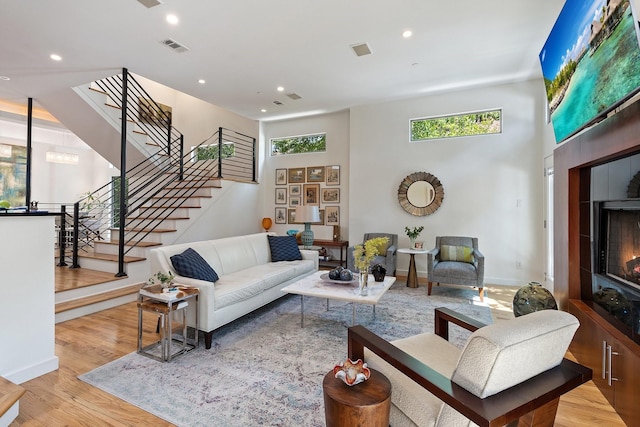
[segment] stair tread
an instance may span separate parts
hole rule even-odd
[[[55,309],[56,314],[66,311],[85,306],[105,301],[127,295],[137,293],[144,283],[139,283],[133,285],[100,293],[98,294],[66,301],[56,304]]]
[[[163,244],[159,242],[157,242],[138,241],[140,242],[134,242],[126,243],[125,246],[128,247],[134,246],[141,247],[146,247],[159,246]],[[114,245],[118,245],[120,243],[116,240],[114,241],[100,241],[100,244]]]
[[[0,417],[4,415],[22,396],[26,392],[25,388],[12,382],[8,380],[3,377],[0,377]]]
[[[94,253],[84,253],[77,256],[83,258],[87,258],[118,262],[118,254]],[[142,257],[124,256],[124,263],[129,263],[143,261],[147,258]]]

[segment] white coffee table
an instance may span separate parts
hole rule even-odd
[[[304,327],[304,296],[318,297],[327,299],[327,311],[329,308],[329,300],[338,300],[352,302],[352,325],[355,324],[355,304],[368,304],[373,306],[373,312],[375,317],[375,306],[390,287],[391,287],[397,278],[388,276],[381,282],[376,282],[370,273],[368,283],[368,296],[363,296],[359,295],[357,282],[352,284],[337,284],[324,281],[319,277],[328,271],[319,271],[315,273],[289,285],[283,288],[282,291],[293,294],[297,294],[301,296],[301,327]]]

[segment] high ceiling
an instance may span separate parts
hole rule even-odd
[[[269,120],[342,110],[354,106],[494,83],[516,81],[541,77],[538,54],[563,4],[563,0],[465,0],[449,1],[415,0],[167,0],[149,9],[137,0],[0,0],[0,75],[11,79],[0,81],[0,99],[18,102],[41,96],[118,73],[124,66],[134,73],[252,119]],[[179,54],[160,42],[170,38],[189,49]],[[358,57],[350,46],[366,42],[372,54]],[[165,18],[170,12],[180,18],[177,25],[168,24]],[[402,32],[408,29],[414,33],[411,38],[402,38]],[[63,57],[58,63],[49,58],[53,52]],[[296,94],[302,98],[293,101],[287,94]]]

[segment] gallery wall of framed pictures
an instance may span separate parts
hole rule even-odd
[[[340,165],[330,165],[328,166],[316,166],[282,169],[276,169],[276,183],[274,199],[275,207],[275,224],[301,224],[295,220],[295,207],[302,205],[319,206],[321,221],[314,224],[332,226],[340,224]]]

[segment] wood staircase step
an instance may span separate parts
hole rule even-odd
[[[83,258],[99,259],[100,260],[118,262],[118,254],[92,253],[84,253],[77,256]],[[124,256],[124,263],[129,263],[143,261],[147,258],[142,257]]]
[[[125,247],[137,246],[138,247],[149,247],[160,246],[163,244],[159,242],[137,241],[139,242],[135,242],[125,243]],[[116,247],[119,243],[119,241],[117,240],[113,240],[109,241],[100,241],[100,244],[111,245],[115,245]]]
[[[140,283],[118,289],[90,296],[63,302],[56,304],[55,309],[55,314],[62,312],[97,303],[105,301],[127,295],[137,293],[144,283]]]
[[[0,417],[1,417],[10,410],[15,403],[23,396],[26,391],[22,386],[17,385],[3,377],[0,377]]]
[[[162,229],[158,228],[154,229],[138,228],[125,228],[125,232],[141,232],[146,233],[150,232],[159,233],[164,233],[175,232],[178,230],[174,229]],[[109,229],[113,232],[117,232],[120,230],[116,228],[111,228],[113,229]]]

